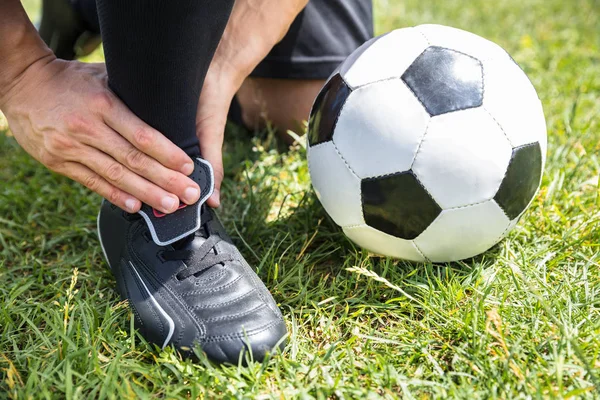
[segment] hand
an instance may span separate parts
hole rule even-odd
[[[237,82],[241,78],[234,73],[229,73],[221,66],[219,58],[214,58],[207,74],[200,97],[196,121],[196,130],[200,145],[200,151],[203,157],[212,164],[214,172],[215,186],[213,194],[207,201],[208,205],[215,208],[220,205],[220,191],[224,173],[222,154],[222,149],[224,138],[224,131],[227,120],[228,111],[232,100],[241,84]]]
[[[258,64],[268,53],[276,43],[282,39],[295,18],[306,5],[309,0],[236,0],[229,21],[208,71],[200,97],[197,115],[196,130],[202,156],[213,165],[215,176],[215,191],[207,203],[213,207],[218,207],[220,202],[220,189],[224,174],[222,156],[222,148],[228,111],[233,98],[244,81]]]
[[[84,185],[131,214],[140,210],[142,201],[165,213],[171,213],[178,209],[179,199],[188,204],[194,204],[200,197],[200,190],[197,184],[187,177],[193,170],[194,164],[188,156],[159,132],[149,126],[133,114],[109,89],[104,65],[62,61],[53,58],[41,60],[32,65],[23,72],[7,94],[0,99],[0,105],[19,144],[32,156],[50,169],[66,176]]]

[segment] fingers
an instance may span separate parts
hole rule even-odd
[[[141,202],[137,199],[124,191],[114,186],[90,169],[76,162],[65,162],[59,172],[68,177],[76,181],[102,196],[113,204],[130,213],[135,213],[139,211],[141,207]]]
[[[198,123],[197,128],[197,135],[199,139],[200,147],[200,151],[203,157],[212,164],[214,173],[215,184],[215,188],[213,193],[207,201],[208,205],[214,208],[220,207],[220,190],[224,175],[224,171],[222,153],[222,149],[224,137],[224,130],[226,122],[226,114],[224,118],[215,118],[211,120],[209,125],[206,120],[204,123]]]
[[[168,192],[131,171],[122,164],[99,150],[87,146],[81,149],[82,155],[81,162],[91,170],[96,172],[101,178],[113,186],[125,192],[134,194],[139,200],[164,213],[171,213],[177,210],[180,203],[178,197]]]
[[[194,169],[194,163],[186,153],[168,139],[161,133],[148,125],[131,112],[121,101],[112,95],[110,101],[111,105],[103,108],[103,116],[105,123],[117,132],[136,148],[147,155],[156,160],[165,167],[180,172],[186,176],[191,174]]]
[[[87,144],[111,156],[117,161],[126,167],[131,171],[162,188],[168,192],[176,195],[182,201],[189,205],[194,204],[200,197],[200,188],[194,181],[181,173],[168,169],[157,161],[136,148],[116,132],[107,127],[100,135],[90,136],[86,141]]]

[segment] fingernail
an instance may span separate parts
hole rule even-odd
[[[174,210],[175,209],[177,205],[177,201],[173,198],[168,196],[162,199],[161,204],[163,206],[164,210],[169,212]]]
[[[194,170],[194,164],[192,163],[187,163],[182,167],[181,172],[186,175],[186,176],[191,175]]]
[[[125,201],[125,205],[127,209],[130,213],[133,213],[136,207],[137,203],[134,199],[128,199]]]
[[[196,202],[199,199],[200,193],[198,189],[193,187],[189,187],[185,189],[184,194],[184,198],[188,203],[192,204]]]

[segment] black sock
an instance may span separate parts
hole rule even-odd
[[[229,17],[234,0],[97,0],[97,5],[109,79],[109,86],[137,116],[162,133],[191,156],[199,155],[198,141],[195,134],[195,121],[199,96],[207,71]]]

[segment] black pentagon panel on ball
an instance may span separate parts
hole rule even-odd
[[[313,106],[309,120],[308,135],[309,145],[315,145],[331,141],[340,112],[344,104],[351,92],[350,88],[339,74],[335,74],[327,83],[323,88],[317,97]]]
[[[538,142],[514,148],[511,159],[504,178],[498,191],[494,199],[512,221],[519,216],[526,208],[535,195],[540,183],[542,171],[542,150]]]
[[[455,111],[478,107],[482,105],[484,85],[483,76],[483,68],[481,62],[475,58],[457,51],[435,46],[427,48],[411,65],[402,76],[403,80],[413,92],[431,116],[439,115]]]
[[[367,225],[393,236],[408,240],[415,239],[435,220],[442,210],[419,181],[412,171],[361,180],[361,186],[364,219]]]

